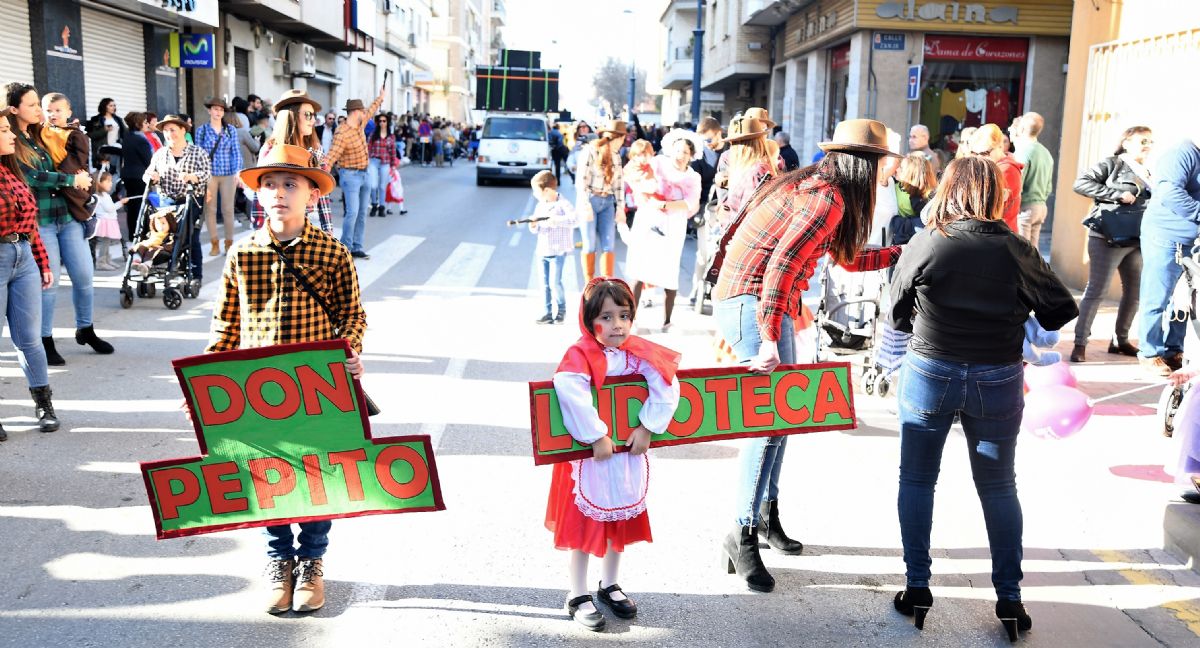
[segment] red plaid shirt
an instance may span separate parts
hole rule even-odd
[[[394,136],[388,134],[388,136],[368,140],[368,154],[369,158],[379,159],[386,166],[391,166],[396,164],[396,142]]]
[[[840,193],[818,176],[811,176],[794,184],[781,186],[745,216],[729,244],[716,289],[716,299],[724,299],[745,294],[759,296],[757,320],[765,339],[779,340],[782,318],[786,314],[798,319],[801,305],[801,295],[808,287],[817,260],[828,252],[831,240],[843,216],[844,206]],[[900,258],[901,247],[862,250],[852,263],[842,265],[853,271],[870,271],[890,267]]]
[[[48,257],[39,233],[38,220],[39,212],[36,199],[24,179],[12,173],[7,166],[0,164],[0,235],[19,233],[27,234],[35,262],[42,273],[49,270]]]

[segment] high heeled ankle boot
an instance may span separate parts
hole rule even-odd
[[[601,254],[601,268],[604,277],[613,277],[615,272],[615,252],[605,252]]]
[[[800,555],[803,550],[803,544],[788,537],[782,528],[779,517],[777,500],[764,500],[760,507],[760,523],[757,529],[759,535],[764,537],[771,548],[780,553],[787,555]]]
[[[1001,622],[1011,643],[1018,640],[1018,631],[1025,632],[1032,628],[1032,619],[1027,613],[1021,601],[1005,600],[999,600],[996,604],[995,612],[997,617]]]
[[[590,282],[595,276],[595,267],[596,253],[585,253],[581,254],[581,262],[583,266],[584,284]]]
[[[211,247],[210,251],[209,256],[218,256],[221,254],[219,242],[220,243],[218,238],[211,238]]]
[[[96,334],[92,325],[86,327],[77,329],[75,335],[76,342],[80,345],[89,345],[97,354],[112,354],[115,348],[109,343],[99,338]]]
[[[922,629],[927,614],[933,603],[933,598],[929,588],[916,588],[908,587],[904,592],[898,592],[894,600],[894,606],[897,611],[906,616],[914,616],[914,624],[917,629]]]
[[[42,342],[47,360],[48,366],[63,366],[66,364],[65,359],[57,352],[53,336],[49,337],[42,337]]]
[[[30,392],[35,404],[35,413],[39,421],[39,428],[41,432],[53,432],[59,429],[59,423],[56,417],[51,398],[53,393],[48,385],[47,386],[35,387],[30,388]]]
[[[739,525],[726,536],[723,544],[728,574],[735,574],[744,579],[751,590],[762,592],[771,592],[775,585],[775,579],[770,575],[762,561],[759,551],[757,529],[753,526]]]

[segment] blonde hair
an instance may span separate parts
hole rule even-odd
[[[896,176],[896,180],[906,192],[913,196],[918,196],[922,198],[928,198],[937,185],[937,178],[931,161],[921,152],[908,153],[901,161]]]
[[[731,178],[738,176],[743,173],[749,172],[756,168],[761,161],[774,170],[774,162],[779,152],[779,144],[772,139],[765,137],[759,137],[746,142],[731,145],[729,152],[727,171]]]
[[[629,148],[629,157],[632,158],[644,155],[654,156],[654,152],[653,145],[647,140],[640,139],[634,141]]]
[[[947,166],[936,194],[930,203],[929,224],[946,236],[945,226],[957,220],[968,219],[988,221],[1002,219],[1005,201],[1005,186],[998,166],[990,159],[980,156],[970,156],[954,160]]]
[[[999,148],[1003,148],[1005,135],[997,125],[989,123],[977,128],[970,138],[968,149],[970,153],[975,154],[986,155]]]

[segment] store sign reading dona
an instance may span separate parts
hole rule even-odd
[[[940,20],[948,22],[979,23],[993,22],[1018,24],[1018,8],[1013,6],[1001,6],[990,9],[979,3],[941,2],[925,2],[918,6],[915,0],[907,0],[907,2],[884,2],[877,7],[876,14],[879,18],[909,20]]]

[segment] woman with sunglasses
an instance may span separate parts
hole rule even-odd
[[[1092,324],[1115,269],[1119,276],[1122,287],[1114,334],[1108,346],[1108,352],[1136,357],[1139,349],[1128,341],[1129,332],[1139,306],[1140,286],[1143,262],[1140,241],[1140,227],[1153,184],[1150,170],[1145,164],[1153,143],[1151,129],[1144,126],[1135,126],[1125,130],[1113,155],[1102,159],[1078,178],[1073,187],[1076,193],[1092,199],[1094,203],[1083,224],[1088,228],[1087,250],[1090,261],[1088,282],[1079,306],[1080,313],[1076,322],[1074,347],[1070,357],[1071,362],[1084,362]]]
[[[368,216],[387,217],[386,204],[386,189],[390,180],[391,172],[399,163],[396,151],[396,139],[392,131],[392,123],[388,114],[381,114],[376,117],[376,126],[368,139],[368,155],[369,161],[367,182],[371,198],[371,209]]]
[[[273,146],[284,144],[297,146],[307,149],[314,157],[316,164],[327,169],[324,152],[320,140],[315,130],[316,121],[322,106],[301,90],[294,89],[286,92],[273,106],[276,116],[275,126],[270,137],[264,143],[259,154],[260,161],[266,156]],[[315,210],[309,212],[309,218],[316,216],[320,230],[333,234],[331,205],[328,196],[322,195],[318,200]],[[265,212],[258,200],[251,200],[250,211],[253,225],[256,229],[261,226],[265,218]]]

